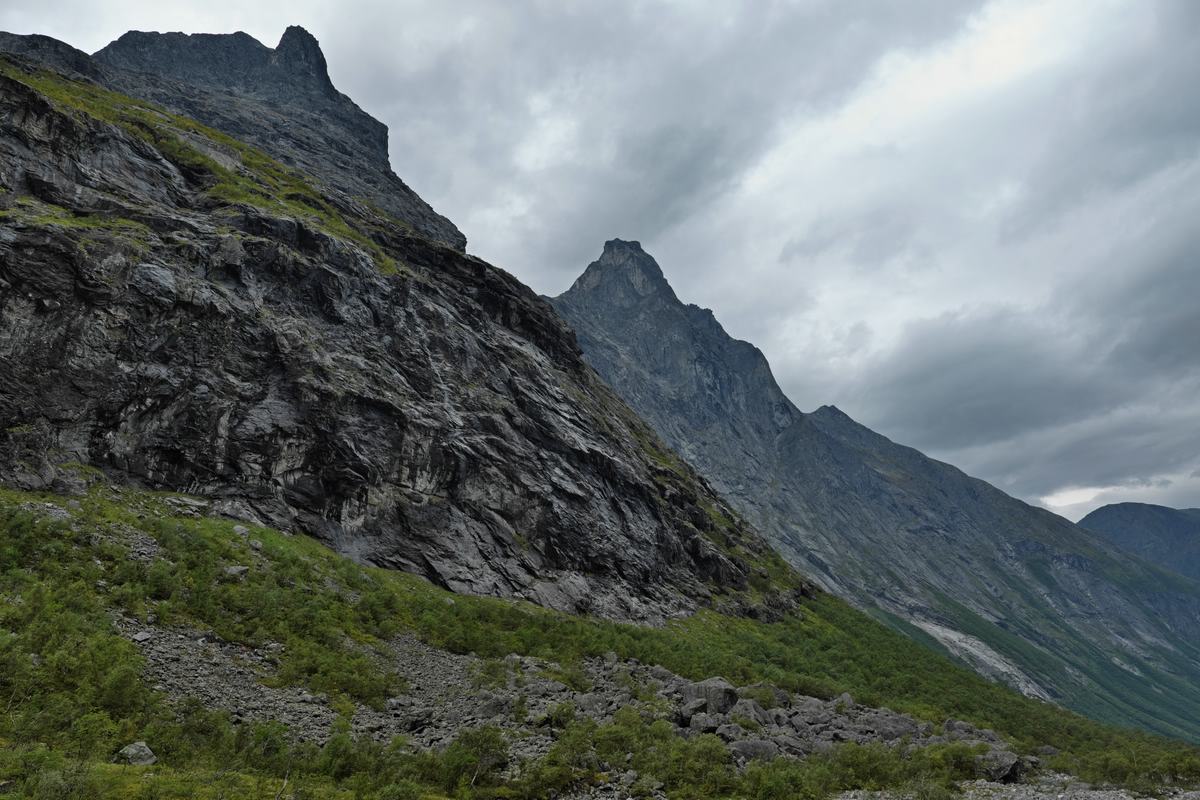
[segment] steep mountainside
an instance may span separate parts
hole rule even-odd
[[[801,584],[764,543],[734,518],[701,480],[674,458],[581,359],[574,336],[547,304],[502,270],[418,235],[376,209],[290,170],[225,134],[107,90],[11,60],[0,62],[0,480],[22,488],[71,487],[64,464],[94,465],[144,485],[208,494],[232,515],[306,531],[362,561],[414,571],[456,591],[524,597],[550,607],[620,618],[660,618],[710,604],[788,605]]]
[[[1078,525],[1103,536],[1116,546],[1162,567],[1196,580],[1200,580],[1200,509],[1176,509],[1156,505],[1131,502],[1107,505],[1093,511],[1082,519]]]
[[[389,161],[387,128],[333,87],[318,42],[304,28],[289,26],[273,51],[246,34],[198,34],[129,32],[91,57],[49,37],[0,34],[0,52],[12,52],[50,66],[60,72],[96,81],[110,89],[162,105],[258,147],[288,165],[321,179],[329,188],[374,204],[421,235],[463,250],[466,238],[392,172]]]
[[[1127,558],[1065,519],[1018,501],[983,482],[878,435],[830,406],[804,415],[780,391],[760,350],[729,337],[709,311],[680,303],[654,260],[634,242],[607,242],[602,256],[553,304],[575,328],[587,360],[647,421],[795,564],[824,586],[922,640],[935,641],[980,671],[1006,681],[1032,695],[1051,699],[1099,718],[1199,738],[1200,585]]]

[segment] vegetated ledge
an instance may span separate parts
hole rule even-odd
[[[315,797],[411,797],[442,792],[461,797],[534,797],[635,774],[641,791],[679,796],[819,797],[854,786],[946,786],[972,775],[978,749],[945,739],[952,731],[991,728],[1017,752],[1058,749],[1050,765],[1088,778],[1148,788],[1200,781],[1200,754],[1188,745],[1100,725],[993,685],[925,650],[826,595],[806,601],[804,616],[769,623],[705,612],[657,629],[570,616],[517,601],[451,595],[411,575],[357,565],[305,537],[206,516],[207,502],[178,495],[125,490],[98,483],[78,497],[0,490],[0,695],[9,710],[0,720],[0,785],[13,792],[68,785],[114,794],[151,783],[160,797],[273,795],[285,780]],[[756,687],[742,692],[749,715],[777,702],[803,704],[790,693],[834,698],[822,713],[843,714],[851,692],[859,704],[884,706],[933,723],[942,744],[920,747],[849,744],[806,759],[738,762],[717,736],[672,733],[675,714],[651,681],[673,681],[672,673],[694,681],[716,675]],[[270,718],[233,721],[228,713],[166,696],[143,675],[145,653],[130,641],[189,629],[205,633],[201,640],[243,655],[230,663],[254,676],[252,655],[270,657],[269,686],[297,686],[325,696],[323,713],[335,719],[324,742],[300,742]],[[468,727],[429,750],[398,740],[386,745],[351,723],[374,708],[401,714],[390,701],[424,678],[399,674],[385,654],[397,637],[412,636],[459,659],[496,697],[530,687],[524,708],[542,709],[529,734],[509,742],[496,724]],[[146,740],[163,761],[150,769],[106,766],[120,745]],[[627,691],[628,707],[593,718],[583,709],[610,691]],[[536,757],[516,758],[530,735],[546,744]],[[730,717],[747,731],[763,722]],[[515,699],[504,714],[518,715]]]
[[[323,232],[365,249],[383,274],[393,274],[403,267],[377,239],[386,239],[390,228],[412,232],[411,226],[386,214],[367,201],[335,196],[314,186],[305,176],[281,164],[260,150],[193,120],[82,80],[70,78],[24,62],[12,54],[0,54],[0,75],[30,88],[65,113],[82,116],[115,125],[153,147],[190,179],[202,183],[205,196],[214,207],[248,205],[265,212],[302,220]]]

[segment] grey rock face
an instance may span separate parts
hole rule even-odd
[[[1119,548],[1175,572],[1195,580],[1200,580],[1200,509],[1175,509],[1157,505],[1137,503],[1120,503],[1107,505],[1093,511],[1078,522],[1081,526],[1102,536]]]
[[[366,199],[412,228],[417,233],[463,251],[466,239],[450,221],[437,213],[390,169],[387,128],[334,88],[328,76],[325,58],[315,38],[301,27],[291,25],[273,50],[246,34],[127,33],[92,56],[48,37],[0,34],[0,52],[10,52],[70,75],[86,77],[119,92],[152,101],[255,145],[289,165],[321,179],[350,198]]]
[[[117,761],[123,763],[134,766],[151,766],[157,762],[157,758],[149,746],[143,741],[138,741],[125,746],[117,754]]]
[[[976,757],[976,768],[980,776],[987,780],[1000,783],[1010,783],[1018,781],[1023,772],[1021,759],[1015,754],[1006,750],[992,750]]]
[[[722,594],[747,584],[745,554],[769,552],[758,537],[735,521],[719,549],[707,505],[725,509],[698,476],[662,467],[648,453],[664,446],[582,361],[573,335],[548,305],[505,272],[392,224],[331,191],[325,199],[353,223],[369,227],[377,245],[404,266],[398,275],[383,275],[368,251],[301,220],[219,201],[155,147],[115,126],[63,111],[18,80],[0,76],[0,384],[0,480],[26,488],[53,486],[65,461],[93,465],[143,485],[210,495],[212,509],[314,535],[361,561],[412,571],[456,591],[523,597],[554,608],[619,618],[656,620],[720,602]]]
[[[901,631],[933,639],[975,669],[1027,692],[1108,721],[1138,725],[1167,734],[1200,738],[1200,699],[1192,688],[1200,677],[1200,584],[1170,578],[1142,563],[1132,563],[1097,538],[1060,517],[1015,500],[991,486],[874,433],[831,406],[802,414],[780,390],[761,351],[729,336],[709,311],[679,301],[654,260],[635,242],[613,241],[554,305],[575,329],[586,358],[620,395],[794,564],[824,587],[863,608],[876,608]]]
[[[780,754],[779,746],[770,740],[754,739],[748,739],[731,742],[729,746],[735,757],[742,761],[759,760],[771,760]]]
[[[722,678],[716,677],[685,686],[683,692],[684,701],[704,701],[703,709],[711,714],[723,714],[729,711],[738,701],[737,690],[729,682]]]

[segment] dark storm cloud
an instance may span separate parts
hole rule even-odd
[[[1200,452],[1200,238],[1195,222],[1200,216],[1200,195],[1176,188],[1194,186],[1200,170],[1194,163],[1169,181],[1162,208],[1148,203],[1138,207],[1148,218],[1134,220],[1120,247],[1087,265],[1091,268],[1059,284],[1048,303],[1035,308],[971,311],[913,322],[855,389],[855,404],[877,425],[898,439],[918,444],[1024,497],[1039,497],[1064,486],[1126,487],[1149,500],[1198,504],[1200,485],[1166,476],[1197,477]],[[1120,493],[1107,492],[1104,500],[1121,499]]]
[[[778,133],[779,122],[796,107],[826,108],[857,86],[884,52],[934,42],[958,29],[974,6],[959,2],[927,2],[895,5],[808,2],[747,4],[531,4],[514,14],[509,7],[490,3],[455,4],[456,28],[413,35],[423,22],[384,7],[330,21],[326,38],[337,61],[337,42],[386,41],[394,45],[347,58],[343,83],[360,88],[355,97],[392,124],[392,149],[398,170],[466,229],[486,257],[517,270],[538,289],[556,291],[568,285],[601,242],[616,235],[650,241],[726,191]],[[520,210],[503,216],[504,230],[473,237],[471,228],[490,225],[496,208],[515,203]],[[561,124],[565,138],[537,144],[538,130]],[[529,148],[546,157],[543,163],[528,164]],[[371,81],[370,75],[387,75],[391,81]]]

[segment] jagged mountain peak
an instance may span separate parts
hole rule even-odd
[[[1044,510],[1033,508],[987,484],[872,431],[830,404],[804,415],[783,395],[762,352],[729,336],[715,319],[695,307],[622,290],[631,271],[614,265],[654,263],[647,254],[619,245],[592,265],[571,290],[552,301],[575,330],[585,357],[610,385],[791,561],[825,588],[879,614],[900,629],[930,636],[977,670],[1043,699],[1051,699],[1108,720],[1178,735],[1200,736],[1193,711],[1200,711],[1194,692],[1174,675],[1200,676],[1200,623],[1200,585],[1171,577],[1136,559],[1127,564],[1095,536]],[[1127,676],[1134,671],[1148,678],[1131,689]]]
[[[439,244],[315,179],[293,171],[219,132],[166,113],[147,113],[144,102],[0,58],[0,228],[0,338],[12,345],[0,371],[0,483],[35,488],[54,484],[63,462],[105,467],[122,480],[205,493],[235,516],[308,532],[362,562],[414,571],[453,591],[514,596],[563,610],[616,618],[659,621],[707,606],[778,617],[809,587],[622,403],[581,359],[574,336],[550,307],[508,274]],[[238,118],[217,117],[232,128],[278,112],[268,104],[197,90],[207,100],[244,105]],[[174,93],[189,88],[151,75],[125,74],[131,85]],[[222,152],[241,160],[237,173],[202,155]],[[81,428],[67,437],[52,431],[68,416]],[[47,437],[74,442],[70,451],[49,446]],[[231,198],[219,177],[236,186]]]
[[[11,53],[63,73],[84,78],[121,93],[158,104],[259,147],[288,165],[318,178],[354,200],[366,199],[421,235],[462,251],[467,240],[452,222],[438,213],[392,171],[387,128],[332,85],[319,41],[302,26],[288,26],[274,50],[243,31],[223,34],[129,31],[91,56],[48,37],[0,34],[0,52]]]
[[[269,94],[280,100],[294,100],[313,93],[336,96],[337,92],[329,78],[326,61],[316,38],[301,26],[292,25],[285,30],[276,48],[272,49],[243,31],[225,34],[129,31],[96,53],[96,59],[109,66],[161,75],[205,86],[227,87],[254,94]]]
[[[292,73],[305,76],[311,83],[333,91],[333,85],[329,78],[326,60],[317,39],[303,27],[291,24],[284,32],[273,54],[273,62]]]
[[[601,256],[589,266],[567,292],[582,297],[599,293],[605,296],[607,302],[627,307],[639,304],[647,297],[661,297],[674,303],[679,302],[658,264],[641,246],[640,242],[615,238],[606,242]]]

